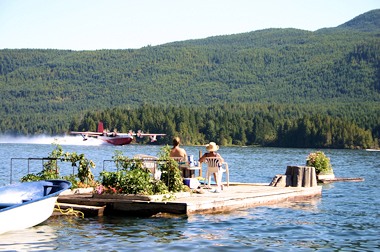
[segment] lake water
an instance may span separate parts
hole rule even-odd
[[[145,218],[127,217],[99,217],[94,218],[54,217],[35,227],[21,231],[0,235],[0,251],[47,251],[51,250],[66,251],[72,250],[86,251],[198,251],[206,249],[212,251],[369,251],[380,250],[380,188],[379,184],[380,160],[380,152],[370,152],[362,150],[330,150],[322,150],[330,158],[336,177],[363,177],[365,182],[337,182],[323,186],[322,197],[300,202],[291,202],[245,209],[220,214],[194,215],[188,217],[182,216],[169,216]],[[219,152],[229,164],[230,172],[230,181],[238,182],[269,183],[276,174],[284,174],[287,165],[304,165],[307,155],[315,149],[257,148],[249,147],[221,147]],[[77,138],[66,137],[59,140],[64,151],[82,153],[98,165],[93,173],[97,176],[102,169],[111,163],[103,162],[111,159],[116,150],[120,150],[128,157],[138,154],[157,155],[161,146],[144,146],[138,145],[118,146],[100,145],[96,142],[83,142]],[[0,141],[0,185],[9,184],[11,158],[47,157],[54,148],[51,138],[19,139],[11,139],[2,137]],[[25,160],[13,159],[12,164],[12,178],[15,183],[20,176],[25,174],[28,164]],[[197,157],[200,150],[204,153],[204,147],[184,146],[188,153]],[[41,161],[29,162],[30,169],[41,171]],[[60,169],[69,174],[72,170],[71,165]]]

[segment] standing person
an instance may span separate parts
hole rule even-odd
[[[221,184],[221,179],[223,171],[221,171],[221,166],[224,161],[224,160],[220,154],[215,151],[218,151],[219,150],[219,146],[214,142],[210,142],[210,143],[206,145],[206,150],[209,151],[205,153],[199,160],[200,163],[205,162],[208,157],[212,157],[219,158],[219,167],[220,165],[219,171],[218,173],[214,173],[214,179],[217,185],[217,190],[214,192],[218,192],[220,188],[221,189],[223,190],[223,186]]]
[[[187,159],[187,154],[185,150],[179,146],[180,144],[180,138],[178,137],[174,137],[173,140],[173,146],[170,152],[170,157],[181,157],[183,161],[186,161]]]

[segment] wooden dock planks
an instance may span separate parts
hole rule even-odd
[[[160,213],[181,214],[188,215],[196,213],[208,213],[230,211],[237,209],[277,203],[287,201],[298,200],[322,196],[322,186],[306,187],[275,187],[259,184],[247,184],[239,183],[226,187],[219,193],[215,193],[211,192],[207,189],[202,189],[200,193],[182,194],[170,201],[158,201],[140,200],[135,196],[116,197],[112,198],[113,196],[97,198],[90,194],[84,194],[64,195],[59,197],[58,201],[62,203],[101,207],[106,206],[104,210],[104,215],[117,215],[150,216]]]
[[[104,210],[106,206],[92,206],[75,204],[63,203],[58,203],[57,201],[54,215],[65,215],[68,209],[72,209],[81,213],[86,217],[103,216],[104,212]],[[70,213],[69,211],[68,216]]]

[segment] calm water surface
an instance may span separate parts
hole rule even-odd
[[[336,177],[363,177],[365,182],[337,182],[323,186],[322,197],[302,202],[288,202],[275,205],[257,207],[219,214],[183,216],[167,216],[146,218],[124,217],[104,217],[83,219],[72,217],[54,217],[35,227],[26,230],[0,235],[0,251],[46,251],[50,250],[105,251],[198,251],[202,249],[213,251],[371,251],[380,250],[380,188],[378,184],[380,168],[380,152],[368,152],[360,150],[323,150],[330,157]],[[275,174],[284,174],[287,165],[304,165],[306,157],[314,149],[301,149],[222,147],[219,152],[230,165],[230,181],[269,183]],[[64,151],[82,153],[98,165],[93,174],[98,175],[103,168],[110,164],[102,160],[111,160],[115,150],[119,150],[129,157],[139,154],[157,155],[161,146],[139,146],[133,145],[118,147],[79,142],[70,140],[61,143]],[[16,143],[9,143],[0,140],[0,185],[9,184],[11,158],[46,157],[55,147],[49,144],[36,144],[41,142],[46,143],[49,139],[37,139]],[[28,165],[24,160],[12,160],[12,178],[14,182],[24,174]],[[204,152],[204,147],[185,147],[188,153],[197,157],[200,150]],[[32,162],[28,164],[32,171],[41,171],[41,163]],[[62,173],[71,173],[73,168],[64,166]]]

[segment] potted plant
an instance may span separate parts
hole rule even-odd
[[[318,152],[313,152],[309,154],[306,160],[306,165],[308,166],[315,167],[316,172],[318,181],[319,180],[324,179],[331,179],[335,178],[332,167],[330,161],[330,159],[321,151],[316,151]]]

